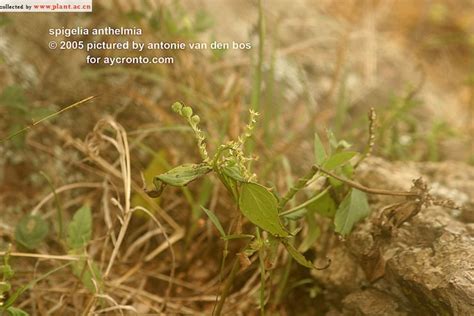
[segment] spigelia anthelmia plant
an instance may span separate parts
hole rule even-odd
[[[375,139],[375,111],[371,110],[369,116],[369,135],[366,150],[362,153],[347,150],[351,146],[345,141],[338,141],[332,133],[328,131],[328,140],[329,146],[325,146],[316,133],[314,143],[314,163],[309,172],[294,183],[285,194],[279,195],[275,189],[266,187],[259,182],[258,177],[251,169],[253,157],[246,153],[246,143],[252,138],[259,114],[253,110],[249,110],[249,119],[242,134],[238,138],[219,145],[212,156],[209,154],[205,133],[199,128],[200,118],[190,107],[177,102],[172,105],[173,111],[185,119],[193,131],[201,158],[201,162],[184,164],[154,177],[154,190],[146,190],[150,196],[157,197],[161,195],[166,186],[182,187],[206,175],[213,174],[220,180],[232,197],[240,214],[254,226],[253,230],[243,232],[239,230],[225,230],[215,213],[211,210],[201,207],[215,226],[225,243],[225,248],[223,252],[222,270],[228,255],[227,243],[234,239],[247,240],[245,246],[236,254],[214,310],[214,315],[220,315],[239,268],[244,268],[254,262],[258,262],[261,276],[260,310],[263,315],[267,300],[264,292],[265,284],[271,265],[279,254],[277,250],[280,244],[296,262],[309,269],[326,269],[330,264],[330,259],[326,257],[324,263],[317,267],[301,253],[317,240],[317,234],[309,232],[300,245],[295,245],[296,237],[301,230],[293,220],[305,218],[309,231],[317,230],[314,218],[315,213],[332,219],[334,231],[342,236],[349,234],[355,224],[369,214],[370,210],[366,194],[379,194],[405,197],[407,201],[387,206],[384,210],[380,219],[381,234],[388,234],[415,215],[424,207],[431,205],[439,205],[456,208],[451,202],[438,200],[429,194],[427,185],[420,179],[414,180],[412,190],[404,192],[397,192],[366,187],[352,180],[355,170],[364,159],[371,154]],[[293,200],[299,191],[309,188],[311,184],[322,177],[322,184],[304,203],[288,208],[289,202]]]

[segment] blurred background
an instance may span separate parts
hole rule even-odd
[[[123,127],[130,145],[132,204],[153,209],[176,249],[172,257],[166,240],[144,216],[134,216],[111,279],[118,284],[108,295],[121,304],[130,304],[143,313],[161,311],[164,297],[169,297],[168,311],[187,313],[210,312],[219,286],[219,269],[222,244],[198,205],[206,205],[217,213],[223,223],[229,223],[236,213],[222,186],[212,179],[193,183],[185,190],[171,189],[157,201],[149,201],[142,193],[142,173],[149,186],[153,176],[178,164],[200,161],[195,142],[184,122],[170,111],[170,105],[176,101],[191,105],[200,116],[211,152],[220,144],[239,135],[246,123],[249,107],[261,113],[254,137],[255,170],[261,182],[284,190],[290,179],[303,175],[313,162],[313,136],[315,132],[325,135],[327,128],[357,150],[363,150],[368,138],[368,111],[373,106],[377,114],[375,155],[391,161],[456,161],[474,164],[474,2],[467,0],[346,0],[284,0],[262,1],[264,25],[259,24],[258,1],[95,1],[93,14],[0,14],[0,133],[1,139],[37,120],[89,96],[98,96],[93,101],[62,114],[0,145],[1,248],[13,241],[16,222],[33,210],[51,220],[58,203],[68,220],[81,205],[89,204],[93,212],[94,229],[89,254],[102,270],[113,246],[104,242],[116,226],[116,207],[108,202],[113,196],[121,201],[123,175],[117,174],[119,157],[113,148],[92,143],[96,124],[108,116]],[[252,42],[252,50],[171,51],[175,65],[86,65],[86,52],[51,50],[46,45],[51,40],[62,40],[48,36],[48,28],[77,27],[139,27],[144,29],[140,41],[193,41]],[[21,308],[40,314],[77,311],[91,298],[74,276],[65,272],[50,278],[20,299]],[[255,308],[258,282],[251,279],[256,269],[246,272],[228,303],[246,316]],[[52,260],[15,259],[17,269],[14,284],[23,284],[37,274],[57,266]],[[45,254],[65,254],[53,234],[34,251]],[[292,315],[291,288],[274,307],[282,314]],[[168,291],[171,261],[176,266],[175,285]],[[317,294],[315,289],[298,298],[310,305]],[[98,51],[94,56],[121,55],[125,52]],[[295,282],[306,278],[303,272],[296,271]],[[102,164],[89,155],[100,152]],[[89,35],[73,39],[98,40]],[[57,199],[51,197],[52,187],[59,193]],[[162,251],[152,252],[163,244]]]

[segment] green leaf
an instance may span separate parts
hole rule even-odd
[[[227,176],[239,182],[247,182],[242,173],[240,169],[237,165],[233,165],[231,166],[225,166],[221,168],[222,172],[223,173]]]
[[[244,216],[254,224],[274,235],[278,237],[284,237],[288,236],[288,232],[284,228],[279,219],[277,204],[277,200],[273,194],[266,188],[256,183],[242,183],[239,202],[239,207]]]
[[[364,218],[370,213],[370,209],[367,200],[366,194],[356,189],[352,189],[346,196],[340,205],[336,212],[334,220],[335,227],[335,231],[342,235],[346,235],[350,233],[352,229],[354,224]]]
[[[215,214],[213,212],[202,206],[201,207],[201,208],[207,215],[211,221],[217,229],[223,238],[224,236],[225,238],[226,234],[219,220]]]
[[[75,213],[71,222],[68,227],[67,241],[67,245],[70,250],[81,250],[86,247],[87,243],[90,241],[92,234],[92,217],[91,210],[89,206],[83,206]]]
[[[285,247],[289,253],[293,258],[297,262],[301,265],[311,269],[315,267],[314,266],[312,262],[305,258],[303,254],[301,253],[292,245],[286,241],[283,243]]]
[[[315,132],[314,145],[314,150],[315,160],[316,164],[321,165],[323,164],[327,157],[327,155],[324,147],[318,134],[316,133]]]
[[[345,177],[349,179],[353,177],[354,171],[354,166],[351,164],[346,164],[341,167],[341,169],[342,173]]]
[[[23,310],[18,308],[12,307],[10,307],[6,309],[6,310],[9,316],[29,316],[29,314]]]
[[[346,163],[356,155],[357,155],[357,152],[346,151],[344,152],[337,153],[328,158],[328,160],[324,163],[323,168],[327,170],[332,170]]]
[[[308,205],[307,208],[311,213],[317,213],[325,217],[331,218],[334,217],[336,210],[336,204],[329,193],[330,192],[326,192],[326,193]]]
[[[160,175],[154,177],[154,183],[157,188],[161,187],[161,182],[169,185],[176,186],[180,187],[185,186],[189,183],[213,170],[209,165],[205,163],[199,164],[184,164],[168,171]]]
[[[91,262],[90,267],[85,258],[82,259],[73,263],[72,270],[74,275],[79,278],[85,287],[92,293],[96,293],[96,287],[94,284],[93,280],[97,281],[96,282],[98,287],[100,287],[102,283],[102,279],[99,268],[95,262]]]
[[[229,192],[231,193],[233,197],[236,202],[238,201],[238,184],[239,182],[230,177],[226,174],[223,172],[218,172],[218,176],[221,181]]]
[[[45,239],[48,234],[49,230],[49,226],[47,222],[41,217],[36,215],[27,215],[20,220],[16,227],[15,232],[15,240],[25,247],[29,249],[34,249]]]

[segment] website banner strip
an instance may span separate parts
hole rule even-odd
[[[0,12],[92,12],[92,0],[0,0]]]

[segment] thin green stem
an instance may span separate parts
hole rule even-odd
[[[328,192],[329,188],[328,186],[327,188],[322,191],[318,194],[312,198],[297,206],[285,211],[279,213],[279,216],[285,216],[291,214],[300,210],[304,208],[315,201],[322,197],[324,194]]]
[[[50,178],[42,171],[40,173],[46,180],[51,189],[54,196],[56,206],[57,210],[58,231],[58,240],[62,240],[63,232],[63,221],[61,204],[58,196]]]
[[[256,228],[256,235],[257,239],[262,246],[259,250],[259,267],[261,276],[260,281],[259,302],[260,308],[260,314],[263,316],[265,315],[265,272],[264,257],[264,253],[263,240],[261,239],[260,230],[257,226]]]
[[[238,258],[235,258],[231,270],[228,277],[227,278],[223,289],[221,293],[220,298],[215,308],[213,315],[216,316],[220,316],[222,312],[222,311],[225,301],[229,294],[231,289],[234,282],[235,277],[240,266]]]
[[[71,265],[74,262],[70,262],[65,264],[51,270],[47,272],[41,276],[31,281],[27,284],[21,287],[9,297],[2,307],[2,311],[6,310],[15,303],[19,296],[21,296],[26,290],[30,289],[34,286],[39,282],[47,278],[51,275],[58,271]]]
[[[279,285],[275,295],[275,305],[279,305],[281,302],[289,277],[293,260],[292,256],[288,256],[288,260],[286,263],[281,280],[279,280]]]

